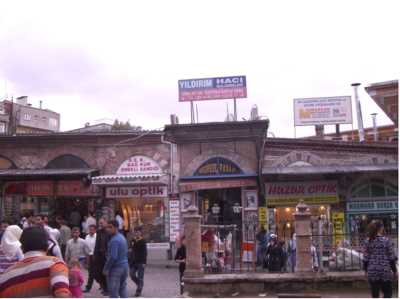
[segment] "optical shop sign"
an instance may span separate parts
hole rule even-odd
[[[138,155],[129,158],[122,163],[117,172],[118,175],[122,175],[143,174],[149,174],[162,173],[162,170],[158,164],[158,163],[153,160],[152,159],[145,156]]]
[[[267,205],[296,205],[301,199],[308,204],[316,204],[333,203],[338,202],[337,187],[337,181],[310,181],[308,182],[304,182],[266,183],[266,195]]]
[[[135,197],[144,198],[167,197],[167,186],[153,185],[146,186],[141,186],[119,187],[106,187],[106,198],[126,198]]]

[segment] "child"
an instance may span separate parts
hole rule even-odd
[[[72,259],[70,263],[69,274],[69,289],[73,298],[81,298],[83,297],[81,287],[84,281],[81,273],[80,266],[80,262],[76,259]]]

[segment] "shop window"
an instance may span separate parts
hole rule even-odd
[[[389,182],[385,181],[381,179],[371,179],[366,181],[365,181],[358,185],[353,188],[351,194],[352,198],[360,198],[389,197],[398,196],[398,186],[395,185]]]

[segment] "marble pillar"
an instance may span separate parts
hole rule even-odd
[[[198,213],[198,207],[192,206],[188,208],[187,212],[184,217],[184,232],[186,244],[186,264],[185,277],[191,277],[198,276],[202,275],[202,266],[201,243],[201,217]]]
[[[311,214],[309,210],[307,205],[301,200],[296,207],[296,211],[294,215],[295,221],[296,245],[296,263],[295,272],[312,272],[312,266],[311,243]]]

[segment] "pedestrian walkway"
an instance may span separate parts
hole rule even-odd
[[[177,267],[167,268],[161,265],[148,265],[145,270],[145,275],[143,292],[141,297],[176,297],[180,296],[179,283],[179,275]],[[85,293],[84,296],[86,298],[104,297],[98,289],[99,288],[98,284],[94,282],[92,289],[90,293]],[[130,278],[128,280],[128,296],[133,297],[136,290],[136,286]],[[87,278],[87,271],[84,271],[85,276],[85,284]]]

